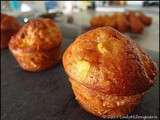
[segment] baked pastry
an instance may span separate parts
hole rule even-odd
[[[102,16],[98,16],[92,17],[91,21],[90,22],[92,28],[94,28],[106,26],[116,27],[116,25],[115,16],[111,16],[106,15]]]
[[[96,27],[100,27],[104,26],[106,17],[109,17],[107,16],[95,16],[91,18],[90,23],[91,27],[96,28]]]
[[[34,72],[46,69],[50,67],[54,64],[58,62],[60,54],[60,48],[62,37],[61,33],[57,25],[50,19],[34,19],[36,20],[32,20],[21,28],[19,32],[10,39],[9,46],[10,50],[13,54],[22,68],[25,70]]]
[[[144,15],[145,14],[139,11],[129,11],[127,12],[122,12],[124,13],[116,12],[114,13],[110,16],[106,15],[102,16],[95,16],[91,18],[90,23],[91,27],[88,29],[94,29],[98,27],[110,26],[116,29],[121,32],[126,32],[130,31],[134,33],[142,33],[144,28],[144,27],[150,25],[152,22],[152,18],[148,16]]]
[[[1,13],[1,43],[0,41],[1,45],[1,49],[6,48],[8,47],[8,43],[12,35],[14,35],[16,32],[17,34],[17,32],[20,28],[21,27],[19,23],[18,22],[15,17],[6,15],[6,14]]]
[[[144,15],[144,13],[143,13],[139,11],[139,12],[134,13],[139,17],[139,18],[141,21],[145,26],[149,26],[152,22],[152,18],[148,16]]]
[[[104,26],[109,26],[115,28],[116,28],[116,16],[112,15],[112,16],[105,17],[105,21]]]
[[[144,25],[143,24],[139,18],[140,17],[136,16],[136,14],[134,12],[130,11],[127,13],[127,17],[130,25],[131,32],[136,33],[142,33],[144,29]]]
[[[145,54],[142,49],[141,49],[135,44],[133,40],[125,36],[116,30],[110,27],[99,27],[99,28],[92,30],[81,35],[68,47],[64,53],[63,58],[63,62],[64,68],[69,77],[69,81],[71,82],[73,91],[77,100],[84,109],[89,112],[95,115],[100,117],[105,118],[109,116],[118,116],[125,115],[131,112],[135,107],[141,100],[145,93],[154,83],[154,78],[157,72],[155,66],[150,57]]]
[[[116,13],[112,16],[115,16],[116,24],[116,29],[121,32],[127,32],[129,29],[129,23],[125,14],[123,13]]]

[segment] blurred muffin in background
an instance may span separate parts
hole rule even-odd
[[[115,16],[111,16],[106,15],[102,16],[95,16],[91,18],[90,23],[91,27],[94,28],[105,26],[110,26],[115,28],[116,26]]]
[[[46,69],[50,67],[54,64],[58,62],[60,58],[60,48],[62,37],[60,30],[56,24],[50,19],[36,19],[30,21],[20,29],[20,30],[17,34],[12,37],[9,43],[9,46],[10,50],[13,54],[17,60],[20,65],[24,70],[36,72],[36,71],[40,71]]]
[[[139,16],[138,17],[145,26],[147,26],[151,25],[152,21],[152,18],[148,16],[147,16],[142,12],[139,11],[135,13],[137,15],[135,16]]]
[[[136,14],[132,11],[128,11],[126,14],[130,27],[131,32],[136,33],[142,33],[144,29],[144,25],[143,24],[139,18],[140,17],[136,16]]]
[[[116,28],[116,16],[112,15],[113,16],[109,16],[105,17],[105,21],[104,26],[109,26],[115,28]]]
[[[98,27],[100,27],[109,26],[114,28],[121,32],[127,32],[138,33],[142,33],[144,29],[145,26],[149,26],[152,22],[152,18],[148,16],[144,15],[144,13],[139,11],[129,11],[125,12],[115,12],[111,15],[95,16],[92,17],[90,21],[90,25],[89,29],[86,30],[89,30],[94,29]]]
[[[91,27],[96,28],[96,27],[100,27],[104,26],[105,22],[105,18],[109,16],[95,16],[91,18],[90,23]]]
[[[18,22],[15,17],[11,16],[1,13],[1,44],[0,42],[1,46],[1,49],[6,48],[8,47],[8,43],[12,35],[15,35],[13,34],[17,33],[21,26]]]
[[[123,13],[116,13],[112,16],[115,16],[116,25],[116,29],[121,32],[127,32],[129,29],[129,23],[125,14]]]

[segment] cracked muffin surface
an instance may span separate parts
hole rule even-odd
[[[63,59],[64,67],[68,75],[73,79],[88,87],[108,94],[125,95],[132,95],[144,92],[152,86],[154,82],[153,78],[156,74],[156,69],[151,59],[131,40],[127,37],[115,30],[110,27],[101,27],[81,35],[71,44],[64,54]]]
[[[145,93],[154,83],[154,79],[157,73],[157,70],[153,62],[149,56],[145,54],[143,50],[132,40],[111,27],[101,27],[85,33],[76,38],[76,40],[68,47],[63,55],[63,65],[65,70],[69,77],[69,80],[72,86],[72,89],[75,95],[75,98],[84,109],[94,115],[104,118],[111,116],[119,116],[126,115],[134,110],[135,106],[139,104]]]
[[[38,71],[43,70],[52,66],[52,65],[57,63],[60,59],[60,47],[62,40],[62,35],[60,30],[56,24],[50,19],[35,19],[33,20],[32,20],[21,28],[21,29],[16,35],[12,37],[10,42],[9,43],[9,47],[11,51],[15,57],[22,68],[29,71]]]
[[[62,37],[61,33],[58,27],[52,20],[48,19],[34,19],[36,20],[32,20],[28,23],[19,31],[17,35],[13,36],[11,42],[10,41],[10,46],[16,49],[17,48],[25,50],[34,50],[38,51],[50,49],[58,47],[60,45]]]

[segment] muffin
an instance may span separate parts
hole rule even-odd
[[[144,25],[137,15],[134,13],[136,12],[130,11],[126,13],[128,21],[129,21],[130,28],[131,32],[136,33],[142,33],[144,29]]]
[[[116,28],[116,16],[112,15],[113,16],[109,16],[105,18],[105,21],[104,26],[109,26],[115,28]]]
[[[93,28],[100,27],[104,26],[106,17],[109,17],[107,16],[95,16],[91,18],[90,23],[91,27]]]
[[[148,16],[147,17],[144,13],[140,12],[136,12],[135,14],[136,14],[142,23],[146,26],[147,26],[151,25],[152,21],[152,18]]]
[[[115,28],[116,26],[115,16],[111,16],[105,15],[103,16],[98,16],[92,17],[92,19],[90,21],[91,28],[94,28],[106,26],[110,26]]]
[[[124,13],[116,13],[112,16],[115,16],[116,25],[116,29],[121,32],[127,32],[129,29],[129,23]]]
[[[20,25],[16,19],[15,17],[9,16],[5,14],[1,13],[1,43],[0,41],[1,45],[1,49],[6,48],[8,47],[8,43],[12,35],[15,35],[13,34],[17,33],[21,26]]]
[[[77,37],[75,41],[68,47],[64,53],[63,58],[63,62],[64,68],[69,77],[70,82],[76,99],[85,110],[95,115],[100,117],[105,118],[112,116],[116,116],[116,117],[128,114],[129,113],[134,110],[135,106],[140,102],[143,97],[145,93],[154,83],[154,78],[157,72],[154,64],[150,57],[144,53],[144,51],[135,44],[133,40],[125,36],[116,30],[110,27],[99,27],[99,28],[89,31]]]
[[[55,64],[59,61],[60,55],[60,48],[62,37],[60,30],[56,24],[50,19],[36,19],[30,21],[20,29],[18,33],[12,37],[9,43],[9,48],[22,68],[25,70],[34,72],[43,70],[48,68]]]

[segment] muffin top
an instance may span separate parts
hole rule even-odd
[[[105,19],[109,17],[107,15],[105,16],[96,16],[92,17],[92,19],[90,21],[91,26],[94,27],[99,27],[104,26],[105,22]]]
[[[21,26],[20,25],[16,19],[15,17],[11,16],[1,13],[1,31],[5,30],[3,31],[8,30],[16,30],[20,29]]]
[[[19,49],[25,51],[36,51],[47,50],[58,47],[60,46],[62,37],[61,33],[58,27],[53,21],[54,20],[49,19],[45,19],[41,18],[43,19],[35,19],[30,21],[20,29],[20,30],[16,35],[11,38],[9,45],[12,49]]]
[[[121,32],[127,32],[129,29],[129,23],[125,14],[126,13],[116,12],[112,15],[115,16],[116,24],[116,29],[120,31]]]
[[[71,79],[76,81],[91,89],[106,93],[106,94],[123,95],[133,95],[141,93],[148,89],[152,86],[154,82],[154,78],[156,74],[156,68],[153,63],[149,56],[148,56],[130,39],[114,29],[110,27],[102,27],[90,31],[85,33],[81,35],[68,47],[63,56],[63,63],[65,70]]]
[[[111,16],[106,15],[102,16],[96,16],[92,17],[92,19],[90,21],[90,25],[93,27],[98,27],[107,26],[116,27],[116,22],[115,24],[116,20],[115,22],[115,16]]]

